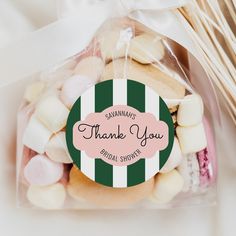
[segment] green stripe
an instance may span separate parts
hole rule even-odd
[[[165,103],[160,96],[159,103],[159,111],[160,117],[159,119],[166,122],[168,126],[169,130],[169,143],[166,149],[160,151],[159,160],[159,169],[161,169],[163,167],[167,160],[171,152],[173,144],[174,138],[174,125],[172,119],[172,118],[168,109],[168,108]]]
[[[142,84],[131,80],[128,80],[127,85],[127,105],[133,107],[141,112],[145,112],[145,85]],[[139,184],[145,181],[145,159],[141,159],[132,165],[127,166],[127,186],[131,186]]]
[[[105,109],[113,105],[113,81],[109,80],[104,82],[100,83],[95,86],[95,112],[101,112]],[[105,162],[99,158],[100,159],[95,159],[95,181],[104,185],[109,186],[113,186],[113,166]]]
[[[71,157],[73,158],[73,162],[80,168],[81,164],[81,152],[73,146],[73,125],[78,121],[80,121],[81,117],[81,110],[80,112],[81,104],[81,99],[79,98],[73,106],[71,111],[69,114],[67,122],[66,131],[66,137],[67,147]]]

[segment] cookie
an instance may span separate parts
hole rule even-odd
[[[152,88],[164,99],[174,100],[173,102],[169,101],[170,107],[174,107],[174,106],[178,105],[179,101],[184,97],[185,93],[185,87],[173,78],[172,78],[153,66],[151,65],[143,65],[139,63],[132,60],[118,59],[113,61],[106,65],[103,73],[100,79],[103,81],[111,79],[128,79],[137,81],[145,84]]]
[[[107,208],[112,208],[125,207],[136,203],[149,196],[153,189],[154,185],[154,177],[145,182],[135,186],[126,188],[114,188],[105,186],[97,183],[91,180],[84,175],[80,170],[73,166],[70,173],[70,178],[68,188],[68,193],[75,199],[84,199],[98,206],[101,206]]]
[[[215,183],[216,182],[217,174],[216,154],[215,146],[214,142],[213,133],[211,129],[210,125],[206,118],[204,118],[203,121],[207,139],[207,147],[199,152],[197,154],[197,158],[199,163],[200,169],[200,180],[201,186],[206,187],[211,185]]]
[[[217,173],[216,158],[216,154],[213,136],[210,125],[206,118],[203,118],[203,123],[206,135],[207,142],[207,146],[203,149],[195,153],[188,154],[184,156],[183,160],[177,169],[184,179],[184,187],[183,192],[200,192],[205,190],[216,182]]]

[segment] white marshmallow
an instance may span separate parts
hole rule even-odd
[[[116,30],[118,29],[111,31],[110,31],[106,33],[106,35],[99,38],[98,41],[100,43],[100,47],[101,53],[103,60],[109,61],[118,58],[125,57],[126,53],[127,44],[130,39],[131,37],[132,39],[132,32],[128,29],[122,30],[120,29]]]
[[[203,123],[199,123],[199,124],[194,126],[188,127],[184,127],[178,126],[176,129],[177,136],[180,144],[181,149],[183,154],[194,153],[203,150],[207,145],[207,141],[205,132],[204,128]]]
[[[45,98],[37,104],[35,112],[35,116],[51,131],[55,133],[64,128],[66,125],[67,118],[69,114],[69,111],[65,105],[58,99],[56,95],[51,95]]]
[[[180,126],[185,126],[185,127],[199,124],[202,120],[203,116],[203,112],[204,108],[202,100],[200,96],[196,94],[192,94],[184,97],[179,106],[177,114],[177,121]]]
[[[63,185],[59,183],[57,183],[52,185],[46,186],[38,186],[32,185],[28,188],[27,195],[28,200],[35,206],[40,208],[49,209],[60,209],[63,205],[66,197],[66,193],[65,189]]]
[[[163,167],[160,171],[160,173],[165,173],[169,172],[177,167],[181,162],[183,158],[183,157],[179,144],[178,140],[175,136],[174,140],[173,147],[169,157],[167,161]]]
[[[200,175],[199,164],[198,162],[196,153],[190,153],[192,154],[184,155],[184,156],[183,160],[177,169],[184,180],[184,186],[182,191],[185,192],[191,191],[195,192],[199,189],[200,181]]]
[[[89,77],[95,84],[99,80],[104,68],[104,65],[103,60],[96,56],[89,56],[91,57],[87,57],[80,61],[76,67],[74,73],[80,75],[84,75],[82,76]]]
[[[24,99],[25,99],[29,102],[31,103],[32,102],[36,101],[38,98],[42,93],[45,87],[45,83],[42,81],[37,81],[33,83],[28,86],[27,87],[24,94]]]
[[[178,172],[177,170],[171,170],[173,171],[163,174],[161,174],[161,173],[157,175],[153,193],[153,196],[156,202],[162,204],[170,202],[176,195],[182,191],[184,185],[184,181],[182,177]]]
[[[28,147],[40,154],[44,153],[45,149],[45,147],[50,138],[52,134],[52,132],[47,129],[39,120],[34,117],[36,116],[32,116],[30,119],[28,124],[24,132],[23,139],[23,144]]]
[[[94,81],[93,81],[89,78],[84,76],[76,75],[65,81],[64,85],[63,85],[60,97],[64,104],[69,108],[71,108],[76,101],[82,94],[84,92],[89,88],[93,86],[94,85]]]
[[[139,62],[143,64],[149,64],[155,61],[160,60],[164,57],[165,51],[164,52],[164,47],[160,39],[162,38],[158,37],[154,37],[153,35],[147,34],[142,34],[138,36],[137,36],[131,40],[130,44],[129,53],[128,53],[130,57]]]
[[[66,144],[65,132],[60,132],[56,134],[52,136],[52,137],[46,146],[45,151],[48,157],[52,160],[56,162],[65,163],[72,163],[72,161],[68,152]]]

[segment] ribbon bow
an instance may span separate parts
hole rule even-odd
[[[164,35],[177,42],[189,50],[193,55],[198,56],[186,31],[176,17],[176,13],[173,9],[183,6],[193,0],[132,0],[93,0],[92,2],[87,0],[74,1],[78,4],[72,8],[76,14],[71,14],[70,10],[66,12],[71,16],[62,18],[57,21],[26,36],[19,41],[15,42],[0,50],[0,87],[6,85],[30,75],[43,70],[72,56],[83,50],[88,44],[100,26],[110,17],[125,15],[145,25],[160,34]]]

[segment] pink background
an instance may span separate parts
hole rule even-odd
[[[116,105],[105,110],[101,113],[92,113],[88,115],[84,121],[80,121],[75,124],[73,128],[73,143],[76,148],[80,150],[84,150],[88,156],[95,158],[100,157],[105,161],[111,164],[120,166],[125,165],[129,165],[135,162],[142,157],[143,158],[149,158],[153,156],[156,151],[165,149],[168,144],[168,127],[166,123],[162,121],[158,121],[155,116],[150,113],[141,113],[135,109],[131,107],[123,105]],[[94,136],[90,139],[84,139],[83,136],[86,135],[86,137],[90,136],[90,128],[88,132],[78,132],[78,126],[84,123],[92,125],[101,124],[100,128],[99,133],[103,134],[104,133],[117,133],[118,125],[120,125],[120,132],[126,134],[126,139],[96,139]],[[157,133],[164,136],[162,139],[148,139],[146,146],[142,147],[140,144],[141,140],[136,138],[136,133],[130,134],[129,130],[131,125],[138,124],[140,128],[140,135],[142,136],[147,125],[147,134],[152,133]],[[140,158],[131,159],[131,161],[123,162],[109,160],[101,155],[100,152],[103,148],[109,153],[119,156],[125,156],[132,153],[138,149],[142,152]],[[129,112],[137,114],[135,120],[128,117],[122,116],[118,116],[108,119],[104,115],[116,110],[120,110]]]

